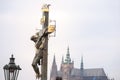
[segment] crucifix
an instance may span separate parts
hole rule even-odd
[[[31,39],[35,44],[36,51],[32,64],[32,66],[36,74],[36,78],[38,79],[41,78],[41,80],[47,80],[47,71],[48,57],[48,35],[49,35],[54,32],[55,32],[56,27],[56,21],[54,20],[50,20],[51,23],[51,21],[55,23],[55,24],[49,25],[49,8],[50,4],[45,4],[42,6],[42,10],[43,14],[41,20],[40,20],[42,25],[42,29],[34,35],[31,37]],[[39,70],[39,65],[41,65],[41,73]]]

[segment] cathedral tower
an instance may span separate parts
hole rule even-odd
[[[50,80],[56,80],[57,74],[57,67],[56,63],[55,56],[54,54],[53,64],[52,62],[52,67],[51,71]]]
[[[74,64],[71,60],[70,56],[69,47],[68,47],[66,56],[65,61],[62,57],[61,69],[62,75],[62,79],[65,80],[69,80],[71,72],[74,66]]]

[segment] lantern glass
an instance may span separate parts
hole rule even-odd
[[[5,80],[9,80],[9,70],[5,69],[4,68],[4,72]]]
[[[15,71],[17,71],[13,69],[9,69],[10,74],[9,72],[10,76],[10,80],[15,80],[15,75],[16,77]]]

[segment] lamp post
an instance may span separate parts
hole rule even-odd
[[[10,60],[9,64],[7,64],[3,67],[4,71],[5,80],[17,80],[18,74],[19,74],[19,70],[21,70],[21,69],[18,64],[17,66],[14,61],[16,59],[12,57],[14,56],[12,54]]]

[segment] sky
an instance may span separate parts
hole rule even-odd
[[[33,70],[31,65],[35,52],[34,44],[30,39],[31,36],[34,35],[37,30],[37,29],[41,29],[42,26],[40,24],[40,18],[42,17],[42,13],[41,9],[42,5],[46,3],[51,4],[50,9],[50,19],[55,20],[56,20],[57,24],[56,25],[56,37],[50,37],[49,40],[48,64],[48,80],[50,75],[51,65],[53,60],[53,56],[55,55],[57,64],[59,70],[61,64],[62,56],[66,56],[68,46],[69,46],[71,58],[74,62],[76,68],[80,68],[81,55],[82,56],[83,55],[84,64],[84,68],[86,69],[91,68],[104,68],[106,74],[109,78],[113,78],[116,80],[120,80],[120,75],[119,77],[120,71],[120,1],[118,0],[76,0],[72,1],[68,0],[0,0],[0,54],[0,80],[4,80],[4,76],[3,67],[4,65],[9,63],[9,59],[13,53],[15,59],[15,63],[21,67],[22,69],[19,74],[18,79],[19,80],[34,80],[35,78],[35,74]]]

